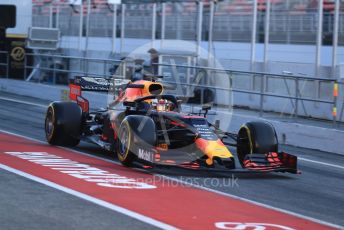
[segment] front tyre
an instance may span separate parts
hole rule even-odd
[[[46,138],[49,144],[53,145],[70,146],[74,146],[78,145],[80,141],[79,137],[81,132],[82,116],[82,111],[80,107],[76,104],[71,102],[54,102],[48,107],[45,119],[45,130]]]
[[[254,122],[249,122],[243,125],[240,129],[238,134],[237,147],[237,153],[240,162],[242,166],[247,154],[264,154],[272,152],[278,152],[278,141],[275,129],[270,123],[256,121]]]
[[[137,158],[139,149],[141,148],[146,149],[151,149],[155,146],[157,141],[156,132],[156,127],[154,122],[151,118],[147,116],[135,115],[130,115],[125,117],[120,126],[118,133],[117,155],[119,160],[123,165],[127,166],[131,166],[133,162]]]
[[[127,120],[123,120],[122,124],[121,122],[120,128],[118,134],[119,139],[117,147],[118,147],[117,151],[117,155],[120,162],[124,165],[128,167],[132,165],[132,164],[135,159],[135,155],[131,152],[133,141],[132,137],[133,137],[132,131],[129,124]]]

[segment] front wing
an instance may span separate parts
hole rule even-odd
[[[208,166],[205,161],[207,159],[203,158],[194,160],[178,160],[174,158],[164,158],[159,154],[155,153],[149,158],[148,155],[149,151],[146,151],[147,155],[143,157],[138,154],[138,162],[140,162],[142,167],[146,169],[157,168],[161,167],[166,168],[178,168],[194,170],[224,171],[235,172],[246,172],[250,173],[255,172],[259,173],[278,172],[286,172],[296,174],[300,173],[297,168],[297,157],[293,155],[284,152],[278,153],[256,154],[247,154],[243,162],[241,162],[242,168],[236,168],[234,164],[230,168],[225,162],[229,159],[223,159],[223,164],[220,159],[215,161],[212,166]],[[148,162],[147,159],[151,159]]]

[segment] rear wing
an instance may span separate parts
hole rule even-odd
[[[127,86],[130,81],[125,79],[104,78],[100,77],[94,77],[76,76],[74,80],[69,85],[70,90],[70,94],[69,96],[71,100],[76,100],[76,96],[77,97],[82,95],[82,91],[104,92],[112,92],[116,88],[122,88],[126,86]]]
[[[112,79],[99,77],[92,77],[76,76],[72,85],[76,85],[79,86],[82,91],[88,91],[105,92],[109,91],[112,87],[113,89],[114,84]]]
[[[77,93],[78,96],[81,96],[81,91],[105,92],[111,92],[115,90],[113,89],[118,89],[122,88],[123,89],[127,88],[129,84],[131,81],[127,79],[111,78],[96,77],[76,76],[75,78],[69,85],[71,89],[71,93],[73,92]]]
[[[77,102],[84,112],[88,112],[89,110],[89,104],[88,100],[82,97],[82,91],[105,92],[112,92],[117,88],[126,88],[130,82],[130,80],[124,79],[107,78],[99,77],[77,76],[76,76],[74,80],[69,85],[70,90],[69,95],[70,100],[75,101]]]
[[[106,78],[100,77],[94,77],[76,76],[74,80],[74,81],[70,84],[80,86],[80,89],[83,91],[105,92],[107,92],[112,90],[116,88],[121,88],[127,85],[130,81],[131,80],[125,79]]]

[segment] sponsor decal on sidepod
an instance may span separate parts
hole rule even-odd
[[[152,152],[139,148],[138,157],[139,158],[146,161],[151,162],[153,162],[154,156],[154,154]]]

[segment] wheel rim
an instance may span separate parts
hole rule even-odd
[[[51,137],[52,134],[54,130],[54,126],[53,115],[51,111],[49,111],[46,117],[45,124],[45,130],[47,137]]]
[[[128,152],[129,144],[130,144],[129,135],[129,131],[127,127],[128,126],[122,126],[120,131],[119,142],[119,153],[123,159],[125,159]]]

